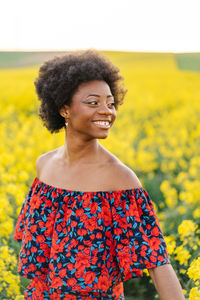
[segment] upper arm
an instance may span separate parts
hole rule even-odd
[[[166,263],[166,264],[158,266],[154,268],[148,269],[150,275],[156,289],[159,295],[163,300],[166,299],[175,299],[184,300],[185,298],[182,289],[182,287],[177,276],[175,271],[170,263]]]

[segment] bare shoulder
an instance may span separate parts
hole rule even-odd
[[[57,149],[53,150],[52,150],[42,154],[36,159],[36,175],[39,179],[40,173],[41,175],[41,170],[42,170],[44,166],[49,160],[57,150]]]
[[[110,182],[115,182],[116,188],[117,189],[127,189],[138,188],[142,187],[142,185],[140,181],[134,171],[124,164],[112,153],[105,149],[108,159],[108,165],[106,165],[110,167],[107,168],[108,172],[108,178],[112,181]]]
[[[117,184],[117,185],[121,187],[121,189],[125,189],[138,188],[142,187],[142,185],[140,181],[134,171],[127,166],[121,162],[118,161],[112,165],[112,175],[113,173]]]

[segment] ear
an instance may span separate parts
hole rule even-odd
[[[64,105],[60,110],[59,112],[61,116],[65,118],[69,116],[69,106],[68,105]]]

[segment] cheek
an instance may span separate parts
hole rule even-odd
[[[86,125],[87,120],[88,122],[92,121],[92,117],[93,111],[87,108],[83,107],[79,107],[81,106],[77,107],[74,107],[73,111],[72,112],[72,119],[71,117],[72,122],[75,126],[76,123],[77,125],[81,124],[83,126],[84,123]]]

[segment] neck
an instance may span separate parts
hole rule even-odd
[[[80,139],[80,136],[78,137],[74,135],[70,136],[65,133],[65,143],[61,148],[60,156],[62,160],[68,164],[68,166],[72,166],[77,164],[77,163],[81,164],[81,163],[85,164],[98,162],[100,159],[100,154],[102,154],[102,147],[100,144],[97,139],[92,139],[88,140]]]

